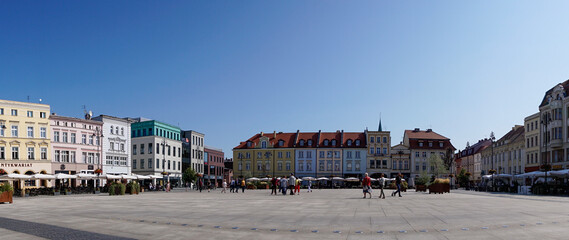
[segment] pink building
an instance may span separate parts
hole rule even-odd
[[[53,158],[52,163],[52,168],[53,174],[60,173],[72,174],[85,173],[94,173],[95,169],[101,168],[100,156],[102,151],[100,138],[103,122],[69,117],[59,116],[54,114],[50,116],[50,122],[52,149],[51,149]],[[88,184],[92,187],[92,183],[88,183],[84,180],[71,180],[71,186],[77,186],[83,184]]]

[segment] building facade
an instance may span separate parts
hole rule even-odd
[[[428,158],[434,154],[438,155],[443,159],[449,157],[454,158],[453,152],[456,150],[451,143],[449,138],[447,138],[429,129],[423,131],[416,127],[414,130],[405,130],[403,144],[409,148],[411,155],[411,168],[410,175],[413,176],[418,175],[424,171],[431,175],[434,166],[429,166]],[[446,156],[447,154],[451,154],[451,156]]]
[[[409,147],[406,146],[401,143],[401,144],[396,145],[391,148],[391,164],[392,168],[391,171],[381,171],[387,176],[392,176],[395,174],[400,173],[407,176],[411,176],[410,167],[411,159],[410,157],[411,155]]]
[[[297,131],[296,144],[292,147],[295,147],[295,156],[296,164],[295,162],[296,175],[299,177],[312,177],[316,176],[316,157],[317,159],[316,143],[318,140],[318,132],[301,132]]]
[[[318,168],[316,177],[334,177],[343,176],[342,157],[342,149],[340,144],[342,141],[342,132],[338,131],[336,132],[320,132],[318,137],[319,141],[317,143],[317,162]]]
[[[466,148],[458,152],[455,157],[455,161],[456,173],[460,173],[463,168],[465,171],[471,173],[470,181],[479,182],[482,180],[482,176],[488,173],[483,170],[482,161],[482,152],[493,144],[490,139],[482,139],[475,144],[471,146],[467,144]]]
[[[63,173],[69,174],[86,173],[93,174],[95,169],[102,167],[101,162],[102,151],[100,131],[102,131],[103,123],[98,121],[61,116],[53,114],[49,116],[50,124],[50,135],[52,136],[51,153],[53,157],[52,166],[52,174]],[[80,184],[88,184],[84,179],[83,182],[74,181],[75,179],[71,179],[71,186],[77,186]],[[88,114],[86,117],[91,118]]]
[[[49,121],[50,105],[3,100],[0,100],[0,168],[7,173],[15,173],[31,175],[37,173],[52,173],[52,164],[51,144],[50,140],[51,136]],[[46,181],[41,181],[29,180],[24,183],[29,187],[48,186]],[[13,181],[14,187],[18,189],[22,187],[18,181]]]
[[[125,119],[107,115],[99,115],[91,120],[99,121],[103,123],[103,130],[100,135],[102,139],[102,168],[103,174],[119,175],[120,174],[131,174],[131,163],[130,152],[131,140],[130,121]]]
[[[365,132],[342,132],[341,142],[343,161],[343,172],[342,176],[347,177],[353,177],[362,178],[367,171],[367,148],[365,144],[366,140],[366,136]]]
[[[541,140],[540,144],[541,160],[540,165],[550,165],[552,170],[567,169],[569,168],[569,115],[569,100],[567,90],[569,87],[569,80],[566,81],[555,86],[546,92],[542,101],[539,107],[539,112],[540,116],[539,123],[540,134]]]
[[[220,149],[208,146],[204,146],[204,163],[205,167],[204,178],[206,181],[210,181],[212,185],[216,185],[217,187],[221,187],[222,182],[224,178],[224,170],[225,166],[224,161],[224,154],[222,149]]]
[[[507,133],[493,144],[493,147],[489,147],[482,151],[482,159],[484,172],[488,173],[490,169],[494,169],[499,174],[519,174],[524,172],[526,159],[525,158],[525,128],[521,125],[516,125]]]
[[[205,135],[201,133],[191,130],[186,131],[181,132],[184,144],[184,151],[186,156],[183,158],[184,164],[186,164],[193,169],[197,173],[203,175],[205,170],[204,165],[204,139]]]
[[[525,129],[525,134],[526,148],[525,146],[526,157],[525,172],[530,172],[539,170],[540,162],[541,164],[540,153],[540,113],[536,113],[529,116],[524,119]]]
[[[165,184],[169,182],[174,186],[181,184],[182,172],[182,151],[181,132],[180,128],[168,124],[153,120],[141,118],[132,119],[131,128],[132,143],[131,147],[132,169],[132,173],[143,175],[153,175],[160,176],[164,175],[161,184]]]
[[[367,143],[367,170],[369,174],[373,177],[377,178],[382,173],[386,176],[390,176],[392,171],[392,167],[398,167],[392,165],[391,156],[391,142],[390,131],[382,131],[381,120],[377,131],[366,131]]]

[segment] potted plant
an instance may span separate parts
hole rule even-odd
[[[30,190],[29,189],[25,189],[25,195],[23,196],[28,197],[30,196]]]
[[[416,178],[415,183],[416,184],[415,188],[417,192],[426,192],[427,188],[427,184],[429,181],[429,177],[427,173],[425,172],[423,172]]]
[[[0,203],[8,202],[11,203],[13,202],[13,189],[11,185],[7,182],[3,183],[5,184],[0,185]]]
[[[436,178],[429,186],[429,194],[433,193],[438,194],[436,193],[442,194],[446,192],[450,192],[450,179],[444,179]]]
[[[95,172],[93,173],[98,174],[102,174],[103,173],[102,169],[97,169],[93,171]]]

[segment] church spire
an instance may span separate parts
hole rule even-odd
[[[381,115],[379,121],[378,131],[381,132],[382,130]]]

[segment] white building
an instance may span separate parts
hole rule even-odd
[[[103,174],[131,174],[131,159],[130,157],[131,135],[130,121],[125,119],[115,117],[106,115],[101,115],[92,119],[94,120],[103,122],[102,143]]]
[[[189,158],[189,163],[186,163],[197,173],[204,174],[204,134],[191,130],[187,131],[182,131],[182,138],[187,139],[189,146],[188,152]]]

